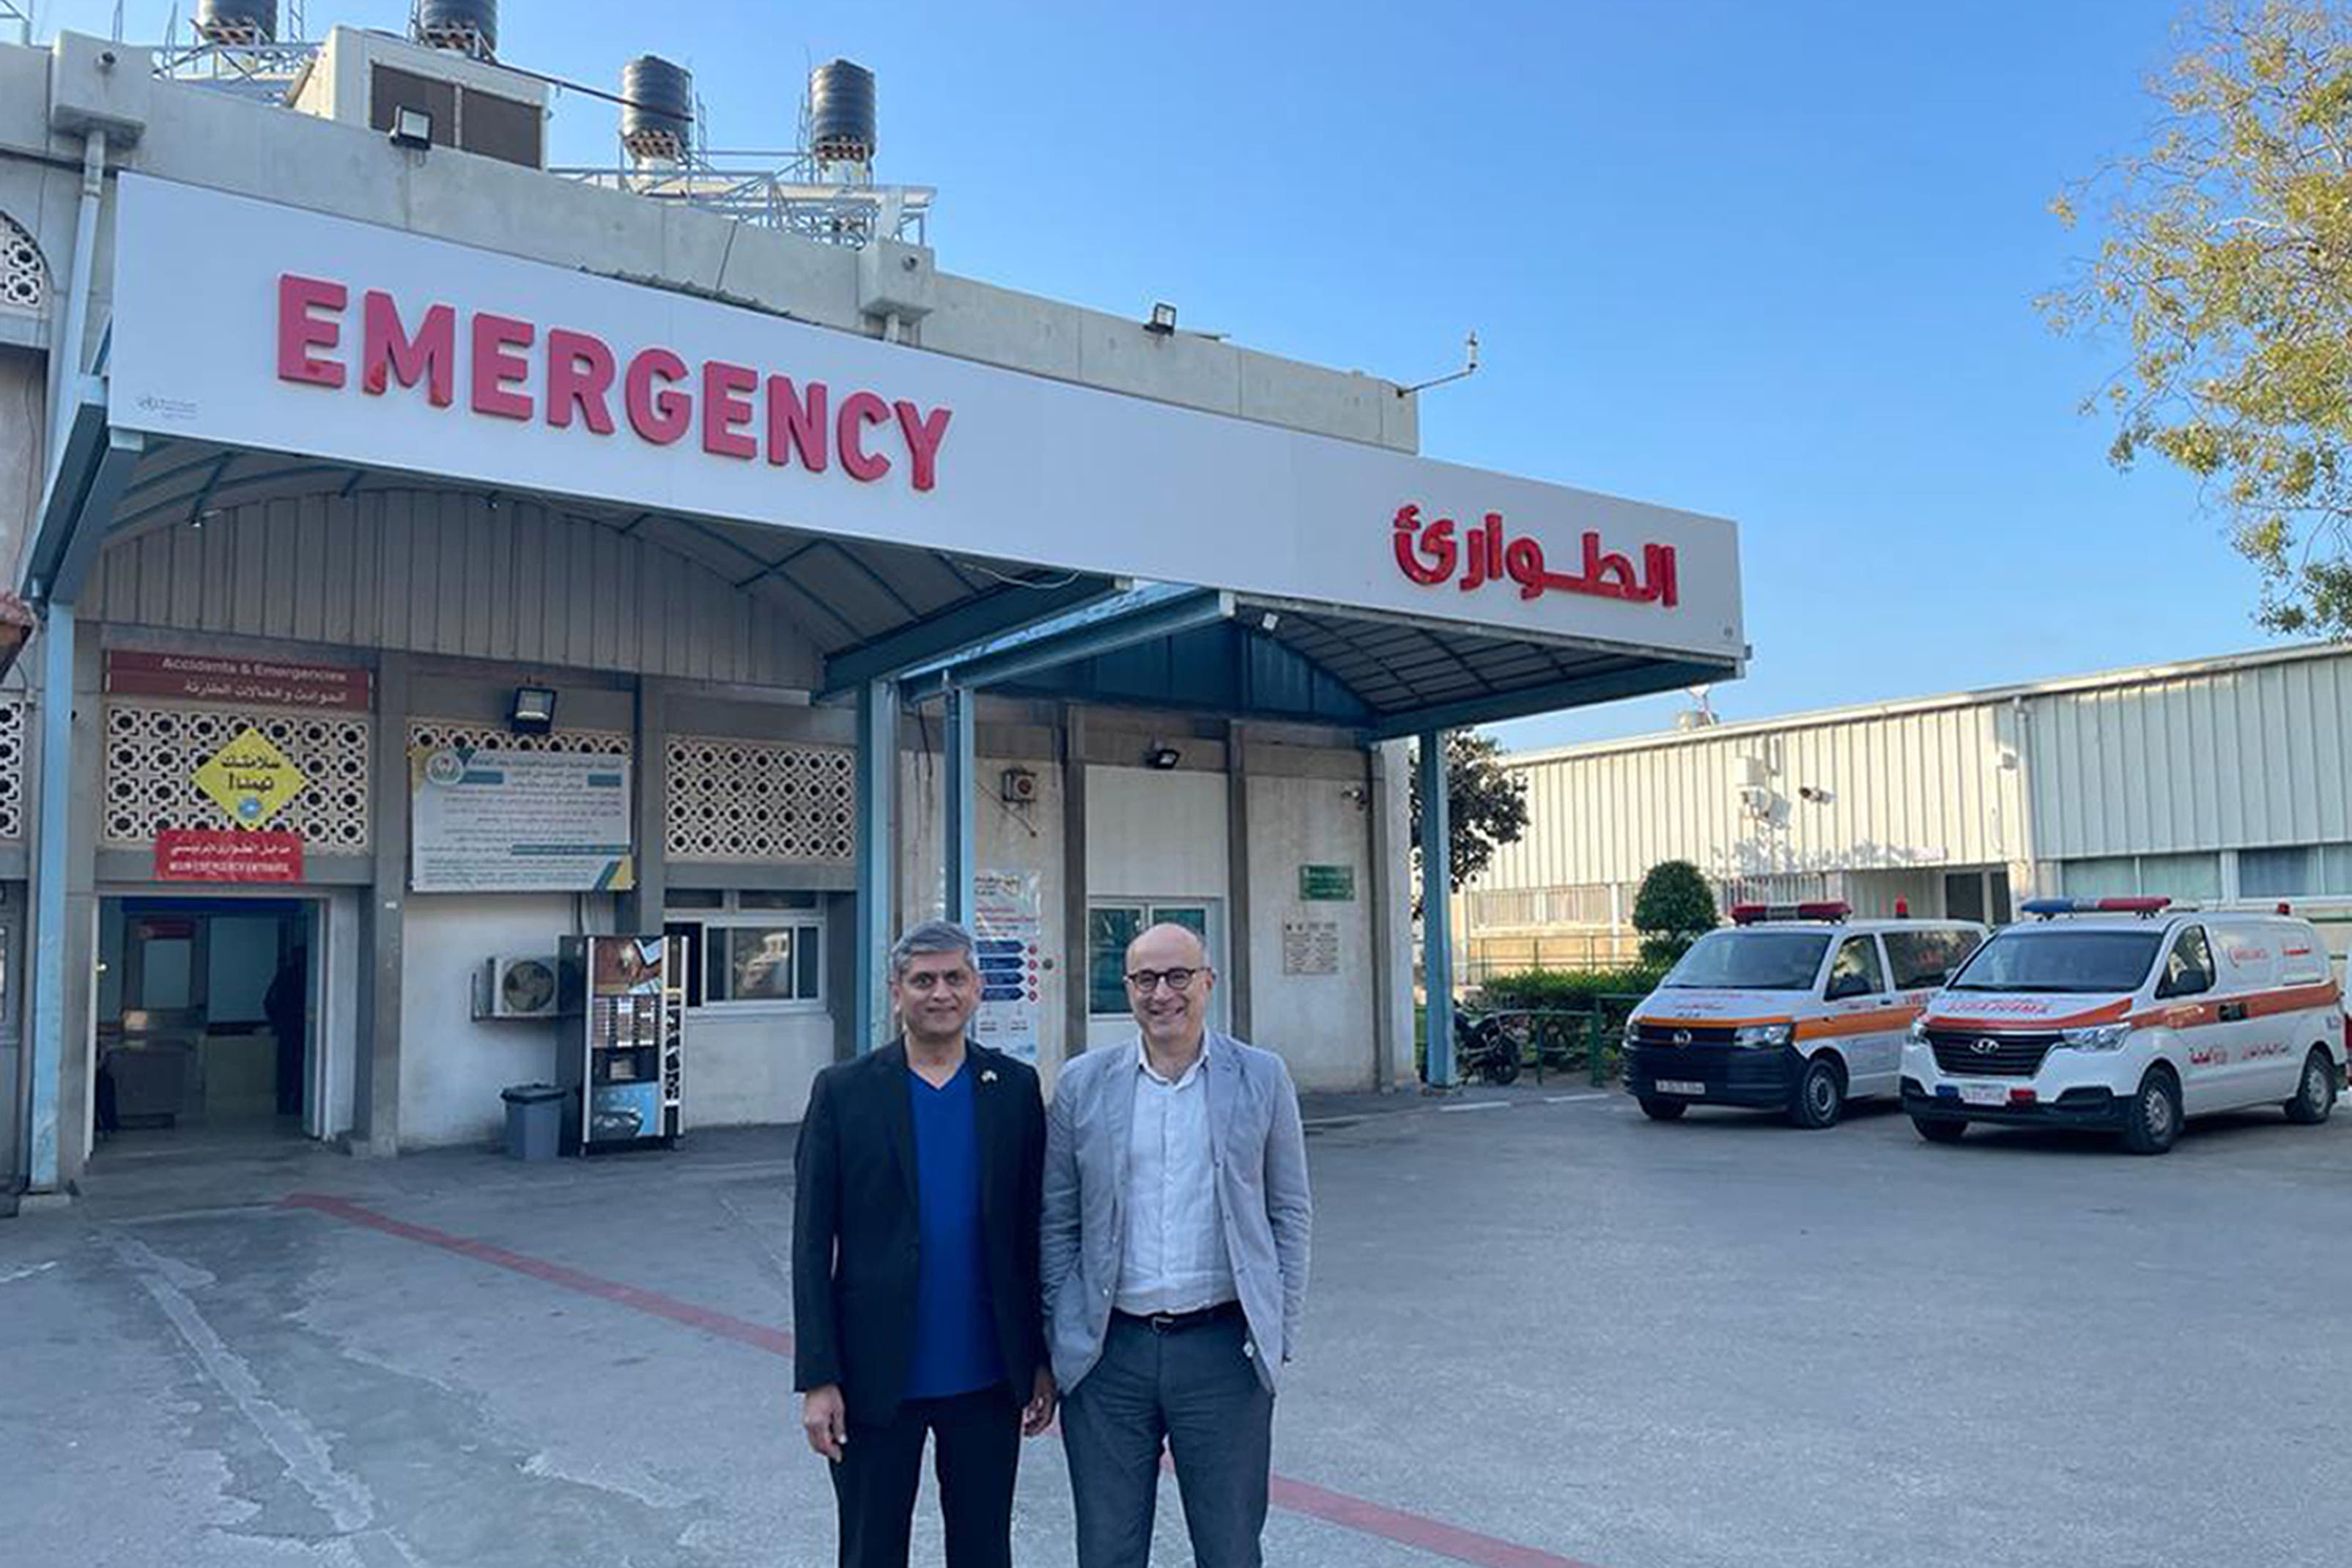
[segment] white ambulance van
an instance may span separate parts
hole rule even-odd
[[[1984,927],[1963,921],[1909,920],[1852,921],[1843,902],[1741,906],[1732,910],[1733,926],[1704,934],[1629,1016],[1624,1044],[1624,1085],[1650,1118],[1669,1121],[1695,1104],[1780,1110],[1800,1128],[1827,1128],[1839,1121],[1847,1099],[1896,1095],[1905,1033],[1933,994],[1986,938]]]
[[[1936,1143],[1958,1141],[1971,1121],[2118,1131],[2132,1152],[2161,1153],[2172,1145],[2187,1118],[2274,1105],[2303,1125],[2326,1121],[2345,1082],[2347,1018],[2326,947],[2311,923],[2290,915],[2174,909],[2165,899],[2029,900],[2026,922],[2004,929],[1982,946],[1913,1026],[1903,1053],[1902,1099],[1921,1136]]]

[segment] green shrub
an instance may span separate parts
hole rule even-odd
[[[1511,1009],[1554,1009],[1577,1012],[1598,1010],[1612,1023],[1621,1023],[1633,1004],[1654,988],[1667,965],[1638,964],[1616,969],[1591,971],[1535,971],[1491,976],[1482,983],[1472,1005],[1477,1010]]]
[[[1668,860],[1653,867],[1641,882],[1633,911],[1632,923],[1644,936],[1640,947],[1643,963],[1665,968],[1680,958],[1698,935],[1715,928],[1719,919],[1712,890],[1696,867],[1685,860]]]

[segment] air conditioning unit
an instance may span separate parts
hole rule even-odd
[[[478,1019],[532,1019],[554,1017],[558,1011],[558,962],[551,956],[495,956],[486,961],[477,981],[474,1016]]]

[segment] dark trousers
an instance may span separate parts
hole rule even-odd
[[[1249,1331],[1240,1316],[1162,1332],[1145,1323],[1114,1314],[1099,1362],[1066,1397],[1060,1417],[1074,1495],[1079,1568],[1149,1568],[1163,1439],[1172,1459],[1196,1568],[1261,1568],[1261,1539],[1268,1504],[1273,1394],[1261,1384],[1246,1351]]]
[[[840,1568],[906,1568],[910,1532],[926,1435],[934,1442],[934,1469],[941,1499],[947,1568],[1010,1568],[1011,1519],[1020,1445],[1021,1406],[1007,1390],[999,1387],[963,1395],[904,1401],[894,1422],[882,1426],[850,1425],[843,1458],[830,1468],[838,1506]]]

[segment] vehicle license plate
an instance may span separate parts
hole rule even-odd
[[[1995,1106],[2006,1104],[2010,1087],[2002,1083],[1967,1083],[1959,1086],[1960,1097],[1964,1103],[1975,1105]]]
[[[1662,1093],[1697,1096],[1706,1093],[1706,1086],[1703,1081],[1690,1080],[1660,1079],[1655,1082],[1655,1089]]]

